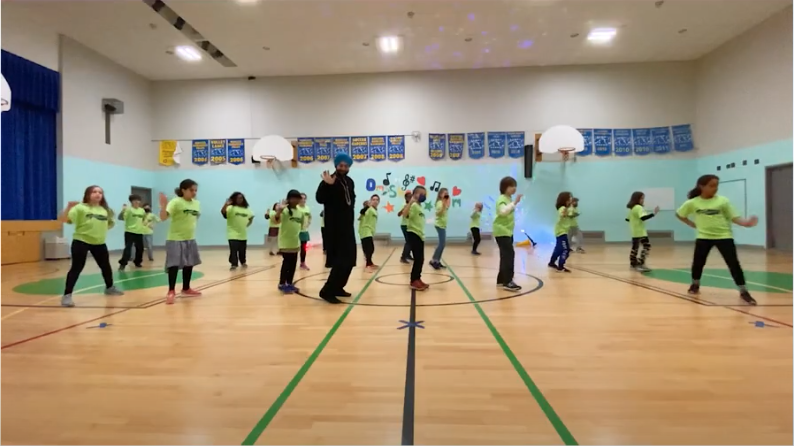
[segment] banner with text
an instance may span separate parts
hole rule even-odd
[[[311,163],[315,161],[315,140],[312,138],[298,138],[297,142],[298,158],[298,162],[305,164]]]
[[[690,151],[694,149],[691,126],[687,124],[685,125],[680,125],[672,126],[673,142],[675,151],[682,152]]]
[[[671,146],[670,127],[657,127],[655,128],[650,128],[651,132],[653,152],[659,154],[669,153],[671,150]]]
[[[332,140],[332,157],[335,158],[337,154],[342,153],[346,154],[350,156],[350,137],[333,137]]]
[[[391,161],[401,161],[405,159],[405,136],[401,135],[388,136],[388,149],[387,147],[388,159]]]
[[[448,146],[449,158],[452,160],[458,160],[462,159],[463,154],[465,146],[466,135],[461,133],[462,134],[448,134]]]
[[[227,160],[227,141],[224,139],[214,139],[210,141],[210,164],[215,165],[225,164]]]
[[[584,150],[576,155],[579,156],[587,156],[593,154],[593,129],[577,129],[582,134],[583,138],[583,146]]]
[[[487,136],[488,150],[490,158],[502,158],[505,154],[506,136],[506,132],[488,132]]]
[[[351,137],[351,156],[354,162],[361,162],[366,161],[369,157],[369,144],[368,137],[364,136],[357,137]]]
[[[506,135],[507,141],[506,146],[507,144],[508,157],[516,159],[524,157],[525,132],[507,132]]]
[[[245,139],[229,139],[227,143],[228,163],[235,165],[241,165],[245,163]]]
[[[192,140],[192,162],[197,165],[204,165],[208,163],[209,157],[208,140]]]
[[[630,129],[613,129],[614,148],[614,152],[616,156],[629,156],[632,154],[633,146],[633,142],[632,133]]]
[[[595,155],[600,156],[610,156],[612,153],[612,129],[593,129],[593,135],[594,147]]]
[[[320,162],[329,162],[332,158],[332,139],[327,137],[323,138],[314,138],[314,143],[315,159]]]
[[[429,148],[429,156],[431,160],[441,160],[445,157],[447,145],[447,141],[446,134],[428,134]]]
[[[471,159],[479,159],[483,157],[485,153],[485,132],[478,132],[476,133],[467,133],[468,145],[468,157]]]
[[[369,141],[370,159],[378,162],[386,160],[387,154],[387,149],[386,136],[370,136]]]
[[[653,148],[651,133],[650,129],[646,128],[644,129],[633,129],[632,133],[634,148],[634,154],[636,155],[643,156],[652,153]]]

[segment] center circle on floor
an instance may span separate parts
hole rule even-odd
[[[426,303],[417,303],[415,307],[435,307],[479,304],[506,300],[528,295],[538,291],[544,286],[544,282],[538,277],[525,273],[515,272],[515,276],[522,276],[534,282],[527,285],[524,291],[494,298],[478,299],[474,296],[456,302]],[[375,303],[344,301],[347,305],[382,307],[411,307],[410,303],[402,304],[387,304]],[[481,270],[498,271],[497,267],[493,268],[465,265],[449,265],[454,271],[467,270]],[[301,282],[315,282],[315,278],[327,277],[328,271],[307,275],[294,281],[296,286]],[[453,274],[428,273],[423,273],[423,277],[434,275],[448,278],[449,280],[437,282],[425,282],[429,284],[441,284],[456,281]],[[320,297],[306,294],[308,292],[315,293],[319,291],[310,291],[302,290],[296,294],[309,299],[325,302]],[[396,285],[389,282],[384,283],[377,280],[382,277],[410,275],[408,271],[391,274],[376,277],[373,281],[383,284]],[[389,268],[400,268],[404,265],[384,265],[381,270]],[[407,292],[408,288],[407,281],[398,284],[403,285]],[[349,300],[353,300],[360,291],[356,291]],[[432,294],[432,289],[426,293]],[[421,300],[426,302],[426,298]],[[467,292],[462,290],[465,295]],[[362,269],[358,267],[354,269]]]
[[[397,273],[385,275],[380,275],[374,280],[377,282],[385,285],[406,286],[410,283],[410,272],[406,272],[402,273]],[[429,276],[435,276],[441,279],[432,280],[428,281],[423,281],[429,285],[441,284],[451,282],[455,280],[451,275],[434,273],[423,273],[422,276],[423,279]],[[387,281],[382,279],[389,277],[396,277],[401,276],[405,278],[401,280],[395,279],[392,281]]]

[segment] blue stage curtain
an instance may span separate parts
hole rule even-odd
[[[59,73],[3,50],[0,61],[3,75],[11,88],[12,94],[11,110],[0,114],[1,143],[0,180],[1,193],[0,212],[2,220],[52,220],[57,218],[57,116],[59,112],[60,82]]]

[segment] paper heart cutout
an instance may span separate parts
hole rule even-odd
[[[424,176],[421,176],[416,179],[419,184],[423,186],[425,186],[426,180]]]
[[[462,192],[463,191],[456,186],[454,186],[452,190],[452,194],[453,196],[457,196],[461,194]]]

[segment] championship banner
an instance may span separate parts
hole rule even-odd
[[[177,146],[177,141],[173,140],[167,141],[160,141],[159,146],[159,164],[165,166],[170,166],[174,165],[174,154],[176,150]]]
[[[485,153],[485,132],[479,132],[475,133],[467,133],[468,147],[469,152],[467,156],[471,159],[479,159],[483,157]]]
[[[634,154],[639,156],[643,156],[652,153],[652,143],[651,130],[647,128],[643,129],[633,129],[632,132],[634,147]]]
[[[214,139],[210,141],[210,163],[213,165],[225,164],[227,160],[227,142],[224,138],[220,140]]]
[[[387,151],[386,136],[369,136],[369,143],[370,159],[374,161],[382,161],[386,160],[387,155]]]
[[[235,165],[241,165],[245,163],[245,139],[227,139],[228,163]]]
[[[670,127],[657,127],[655,128],[651,128],[652,145],[653,149],[653,153],[661,154],[668,153],[671,151],[672,146],[671,142]]]
[[[307,164],[311,163],[315,161],[315,142],[313,138],[298,138],[297,143],[298,156],[298,160],[300,163]]]
[[[505,153],[506,139],[506,132],[488,132],[488,141],[487,139],[489,156],[491,158],[500,158],[504,157]]]
[[[582,152],[575,154],[578,156],[587,156],[593,154],[593,129],[577,129],[582,134],[583,138],[583,143],[584,149]]]
[[[331,160],[332,156],[332,149],[331,138],[315,138],[314,141],[315,155],[315,159],[320,162],[327,162]]]
[[[351,137],[351,157],[354,162],[362,162],[368,160],[369,156],[369,142],[368,137],[364,136],[357,137]]]
[[[461,160],[465,147],[466,135],[462,133],[458,134],[448,134],[448,146],[449,158],[452,160]]]
[[[401,135],[388,136],[388,149],[387,147],[388,159],[391,161],[401,161],[405,159],[405,136]]]
[[[632,133],[630,129],[613,129],[614,148],[614,152],[616,156],[628,156],[632,154],[633,146],[633,142]]]
[[[209,159],[209,151],[208,147],[209,145],[208,140],[192,140],[192,160],[193,164],[200,165],[204,165],[208,163]]]
[[[350,156],[350,137],[333,137],[332,140],[332,154],[335,159],[337,154],[342,153],[346,154],[346,155]]]
[[[525,132],[506,132],[507,141],[507,145],[508,157],[516,159],[524,157],[525,136]]]
[[[694,149],[691,126],[687,124],[685,125],[680,125],[672,126],[673,142],[675,151],[682,152],[690,151]]]
[[[612,153],[612,129],[593,129],[593,136],[595,155],[600,156],[610,156]]]
[[[447,143],[446,134],[428,134],[429,152],[429,156],[431,160],[441,160],[445,157],[446,153],[446,147]]]

